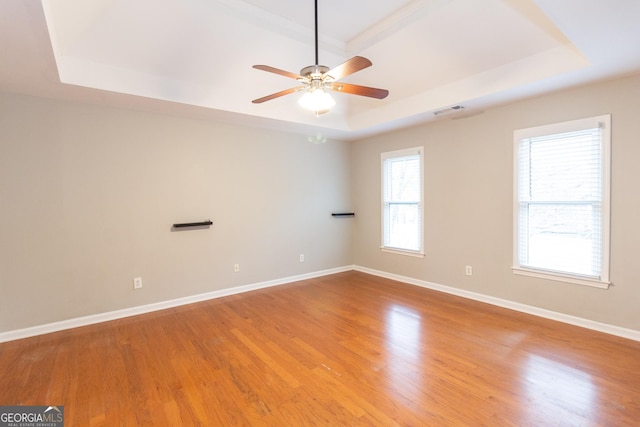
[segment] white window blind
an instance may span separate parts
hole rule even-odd
[[[530,135],[516,139],[516,168],[517,172],[516,205],[516,236],[515,267],[552,273],[601,282],[608,281],[608,150],[609,115],[570,123],[569,130],[556,133],[554,126],[527,130]],[[558,125],[557,130],[561,130],[567,126]]]
[[[422,234],[422,147],[396,151],[382,154],[382,198],[383,202],[382,211],[382,248],[422,254],[423,239]]]

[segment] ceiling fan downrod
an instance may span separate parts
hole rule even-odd
[[[318,52],[319,48],[318,43],[318,0],[314,0],[315,8],[314,7],[315,13],[315,26],[314,24],[315,30],[315,65],[319,67],[319,57]]]

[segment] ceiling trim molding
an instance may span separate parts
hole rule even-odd
[[[315,35],[312,29],[299,24],[284,17],[274,14],[268,10],[253,5],[241,0],[215,0],[211,2],[211,6],[217,8],[224,13],[262,28],[297,41],[313,44]],[[319,34],[319,43],[322,49],[343,56],[347,54],[345,42]]]
[[[451,2],[451,0],[414,0],[394,13],[379,21],[348,41],[345,46],[346,54],[351,55],[362,51],[403,28],[409,24],[418,20],[427,14],[431,13],[436,10]]]

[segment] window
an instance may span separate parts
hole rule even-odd
[[[382,250],[417,256],[423,256],[422,209],[422,188],[423,174],[422,147],[383,153],[381,154],[382,168]]]
[[[607,288],[609,283],[609,197],[610,115],[521,130],[514,132],[515,153],[514,218],[514,269],[515,273]]]

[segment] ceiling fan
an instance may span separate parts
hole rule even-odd
[[[265,96],[251,101],[257,104],[299,91],[305,91],[304,95],[300,98],[299,103],[302,107],[315,112],[316,116],[328,112],[330,108],[334,106],[335,102],[327,92],[331,90],[356,95],[380,99],[384,99],[389,94],[388,90],[338,82],[341,79],[345,77],[372,65],[371,61],[361,56],[356,56],[331,69],[318,63],[318,1],[315,0],[315,65],[311,65],[304,68],[297,74],[265,65],[254,65],[253,68],[277,74],[297,80],[301,85]]]

